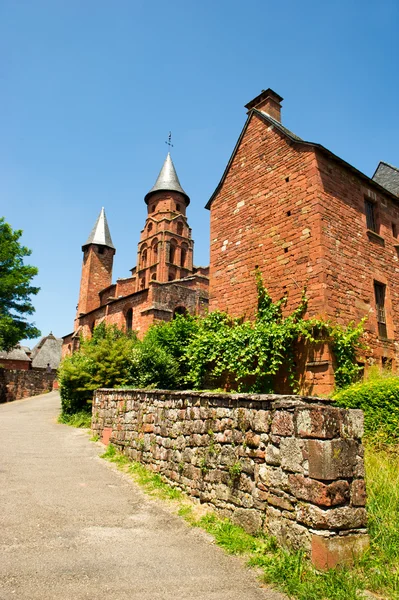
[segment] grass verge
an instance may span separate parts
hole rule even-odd
[[[69,415],[61,413],[58,418],[58,423],[65,424],[73,427],[80,428],[91,428],[91,417],[92,419],[91,413],[86,412],[82,411]]]
[[[218,517],[210,510],[195,504],[185,494],[165,483],[159,474],[155,474],[139,463],[132,462],[110,444],[102,457],[115,464],[123,471],[131,475],[144,491],[151,496],[172,502],[177,513],[194,527],[200,527],[212,535],[216,543],[229,553],[246,556],[248,566],[261,568],[263,581],[286,593],[290,597],[299,600],[358,600],[364,597],[364,589],[378,594],[376,598],[390,600],[399,600],[399,454],[378,451],[368,448],[366,455],[369,500],[368,504],[371,544],[370,551],[351,568],[338,568],[323,572],[316,571],[303,553],[291,551],[278,546],[275,539],[262,533],[254,536],[248,534],[229,520]]]

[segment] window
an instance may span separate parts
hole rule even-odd
[[[182,235],[183,231],[183,225],[180,221],[177,225],[177,231],[178,235]]]
[[[146,267],[147,259],[147,251],[145,248],[142,252],[141,259],[141,266],[142,268]]]
[[[157,273],[153,273],[151,277],[151,280],[156,280],[157,275],[155,274]]]
[[[148,229],[147,227],[148,232],[151,232],[153,227],[153,225],[151,221],[148,225]]]
[[[180,208],[180,204],[176,204],[176,211],[180,212],[181,206]]]
[[[155,211],[156,206],[154,204],[152,207],[152,212],[156,212]]]
[[[392,222],[392,234],[394,238],[397,238],[398,236],[397,226],[396,223]]]
[[[188,313],[187,309],[183,306],[180,306],[176,307],[173,313],[173,319],[176,318],[176,315],[187,315]]]
[[[98,254],[103,254],[104,252],[104,247],[102,246],[98,246]]]
[[[174,264],[175,260],[176,248],[176,244],[173,242],[170,243],[169,258],[169,262],[172,264]]]
[[[181,267],[185,267],[186,266],[187,252],[186,248],[183,246],[181,249],[181,259],[180,263]]]
[[[385,301],[386,285],[378,282],[374,282],[374,288],[376,308],[376,313],[378,328],[378,334],[380,338],[387,339],[386,314],[385,309]]]
[[[366,221],[367,225],[367,229],[368,229],[376,233],[378,233],[377,226],[377,224],[375,212],[375,206],[373,202],[367,199],[366,198],[365,203]]]
[[[133,315],[133,311],[131,307],[127,312],[126,315],[126,330],[127,332],[132,331]]]

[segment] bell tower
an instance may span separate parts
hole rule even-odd
[[[193,273],[193,241],[191,237],[191,230],[186,219],[186,210],[190,200],[180,184],[170,153],[168,154],[155,184],[145,197],[145,201],[147,205],[147,217],[144,228],[141,233],[140,241],[138,246],[137,269],[137,291],[147,288],[152,280],[164,283],[186,277]]]
[[[96,308],[100,305],[99,292],[108,286],[112,283],[112,278],[113,258],[116,251],[113,245],[104,209],[102,208],[99,216],[90,234],[86,243],[82,246],[83,256],[83,260],[77,316],[87,313]],[[75,330],[78,325],[77,319],[75,322]]]

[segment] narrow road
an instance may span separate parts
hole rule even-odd
[[[87,433],[56,423],[60,403],[58,393],[54,392],[42,396],[0,405],[0,600],[78,600],[82,599],[143,600],[277,600],[280,595],[260,587],[253,572],[246,570],[239,559],[228,556],[213,544],[207,535],[186,525],[182,519],[170,513],[162,503],[147,498],[136,485],[99,458],[100,446],[89,441]]]

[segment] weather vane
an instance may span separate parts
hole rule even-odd
[[[171,142],[172,136],[171,132],[169,132],[168,139],[169,140],[164,142],[170,147],[173,147],[173,144]]]

